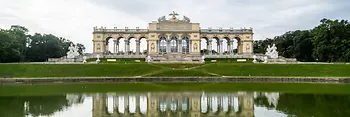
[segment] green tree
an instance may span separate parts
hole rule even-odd
[[[28,32],[30,31],[26,28],[22,26],[16,25],[12,25],[10,29],[6,31],[11,35],[11,38],[12,36],[15,40],[16,39],[20,46],[19,45],[20,57],[20,61],[24,61],[26,56],[26,52],[28,41],[28,35],[29,37]]]
[[[16,62],[20,61],[21,55],[21,46],[19,42],[6,31],[2,30],[1,32],[0,30],[0,62]]]
[[[84,55],[82,54],[84,53],[86,48],[85,47],[83,44],[77,43],[76,47],[77,46],[78,47],[78,51],[80,55]]]
[[[340,20],[342,21],[337,20],[321,19],[321,24],[313,29],[312,33],[315,35],[313,39],[314,48],[314,52],[313,56],[321,61],[338,62],[342,61],[345,62],[349,62],[350,60],[350,25],[347,20]]]

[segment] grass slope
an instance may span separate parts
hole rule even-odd
[[[89,76],[91,77],[124,76],[137,76],[161,69],[160,67],[152,65],[139,64],[133,63],[135,64],[1,64],[0,67],[0,74],[12,74],[14,78],[15,77],[85,77]]]
[[[0,76],[9,74],[15,77],[89,77],[112,77],[135,76],[174,76],[184,76],[182,77],[191,76],[269,76],[292,77],[296,76],[303,77],[350,77],[350,65],[342,64],[261,64],[239,63],[211,63],[203,65],[197,64],[158,64],[136,63],[119,63],[109,64],[104,64],[0,64]]]
[[[321,77],[349,77],[350,75],[350,65],[342,64],[247,64],[221,63],[217,63],[215,64],[210,64],[196,68],[196,70],[200,70],[206,72],[223,75],[224,76],[278,76],[298,76]]]

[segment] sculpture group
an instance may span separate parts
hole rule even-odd
[[[275,44],[273,44],[271,48],[269,44],[268,47],[266,50],[266,51],[265,55],[269,57],[269,58],[276,59],[278,58],[277,46],[276,48]]]
[[[80,55],[78,51],[78,47],[73,45],[72,43],[68,49],[70,50],[67,52],[67,58],[72,59],[73,59],[79,56]]]

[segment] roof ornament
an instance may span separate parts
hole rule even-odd
[[[176,20],[176,16],[180,15],[174,11],[173,12],[168,15],[173,17],[171,18],[174,20]]]

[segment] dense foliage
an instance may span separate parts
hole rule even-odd
[[[22,62],[26,61],[37,62],[45,61],[49,58],[57,58],[65,56],[68,48],[73,42],[67,39],[50,34],[42,34],[36,33],[33,35],[28,34],[29,30],[25,27],[14,25],[10,29],[6,30],[0,30],[0,62]],[[77,45],[81,54],[85,49],[84,45],[78,43]]]
[[[254,53],[265,53],[268,44],[275,43],[278,49],[280,56],[291,58],[296,58],[300,61],[310,61],[333,62],[350,62],[350,23],[346,20],[338,20],[322,19],[320,24],[314,28],[310,30],[303,30],[289,31],[284,34],[280,36],[277,36],[272,39],[260,40],[254,42]]]

